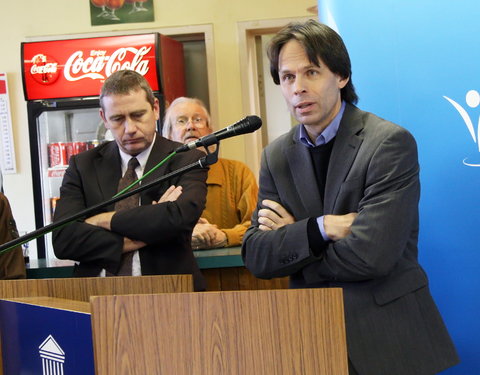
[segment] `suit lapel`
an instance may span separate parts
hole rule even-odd
[[[340,188],[350,170],[360,147],[363,141],[363,137],[360,133],[364,126],[361,116],[362,112],[355,107],[347,104],[339,128],[335,141],[329,163],[326,182],[325,193],[325,213],[332,213]]]
[[[157,133],[155,141],[147,161],[145,168],[144,173],[147,173],[158,164],[173,151],[175,147],[180,144],[174,144],[162,137]],[[146,184],[168,173],[167,166],[171,164],[168,162],[159,167],[153,172],[147,176],[142,181],[143,184]],[[152,191],[158,191],[158,185],[157,185],[141,193],[142,199],[142,204],[150,204],[153,197],[157,198],[155,193],[152,197]]]
[[[174,150],[174,146],[168,141],[157,133],[155,141],[149,156],[145,167],[144,174],[147,173],[165,158],[169,154]],[[145,177],[144,182],[145,183],[152,181],[162,175],[166,174],[166,167],[168,164],[168,162],[161,166],[149,175]]]
[[[113,197],[117,192],[117,186],[118,182],[121,177],[121,164],[119,152],[115,142],[113,141],[102,149],[98,157],[95,161],[95,170],[97,175],[97,179],[102,196],[104,201]],[[115,180],[115,184],[111,182]]]
[[[307,216],[318,216],[323,210],[323,204],[316,181],[312,160],[307,147],[298,141],[299,127],[295,128],[295,129],[293,142],[284,148],[285,156],[288,161],[293,178],[293,184],[297,191]]]
[[[95,161],[95,166],[96,176],[102,196],[102,200],[107,200],[114,196],[117,192],[118,181],[121,179],[121,158],[115,141],[112,141],[99,152],[99,156]],[[175,145],[161,137],[158,133],[156,139],[145,168],[145,173],[154,167],[173,150]],[[147,183],[165,174],[167,163],[143,179],[143,183]]]

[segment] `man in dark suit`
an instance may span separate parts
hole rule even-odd
[[[371,375],[431,375],[457,363],[457,354],[429,291],[427,278],[417,259],[419,182],[419,169],[415,139],[407,130],[355,107],[358,98],[351,80],[350,58],[340,36],[330,28],[313,20],[300,24],[290,24],[276,35],[269,46],[270,70],[275,83],[279,84],[291,113],[301,123],[267,146],[263,153],[260,176],[258,205],[252,219],[252,224],[245,236],[242,250],[246,267],[258,277],[267,278],[290,276],[291,288],[324,287],[339,287],[343,289],[350,374]]]
[[[79,262],[75,269],[75,276],[146,275],[161,274],[194,274],[195,290],[203,290],[205,285],[195,260],[190,244],[192,231],[205,205],[207,169],[195,169],[142,192],[134,207],[120,210],[114,205],[106,207],[90,217],[63,227],[53,233],[53,243],[56,256],[61,259],[71,259]],[[117,193],[121,177],[125,178],[129,160],[135,157],[137,165],[132,167],[138,178],[154,167],[181,144],[166,139],[156,132],[156,122],[160,116],[159,103],[143,76],[133,71],[118,71],[110,76],[104,83],[100,97],[100,114],[106,127],[112,134],[116,141],[106,142],[93,149],[72,157],[63,180],[55,213],[55,220],[63,219],[86,208],[107,200]],[[146,183],[200,159],[204,155],[199,151],[195,150],[174,156],[142,181]]]

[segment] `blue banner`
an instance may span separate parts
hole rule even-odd
[[[350,54],[353,70],[352,79],[360,98],[358,106],[409,129],[418,141],[421,170],[420,235],[419,250],[420,262],[428,273],[431,290],[456,345],[462,363],[442,373],[450,375],[478,374],[480,370],[480,358],[478,354],[480,339],[480,229],[480,50],[479,46],[480,26],[480,3],[475,0],[454,1],[438,0],[399,1],[389,0],[372,0],[365,2],[350,0],[318,0],[319,19],[337,30],[344,40]]]

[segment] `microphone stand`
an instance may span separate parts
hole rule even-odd
[[[175,177],[191,170],[199,168],[204,168],[217,162],[219,146],[217,142],[217,146],[215,151],[211,152],[206,148],[208,154],[195,162],[180,168],[170,173],[160,177],[155,180],[119,195],[114,196],[108,200],[85,209],[71,216],[42,227],[6,243],[0,245],[0,254],[7,252],[17,246],[44,235],[54,230],[69,224],[75,220],[83,217],[87,217],[92,213],[99,209],[114,203],[128,197],[148,189],[170,178]]]

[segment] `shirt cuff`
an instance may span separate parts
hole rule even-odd
[[[325,241],[322,236],[315,218],[309,218],[307,224],[307,233],[309,244],[310,249],[313,254],[318,257],[322,255],[328,245],[328,241]]]
[[[317,217],[317,224],[321,234],[324,240],[328,242],[328,241],[332,241],[331,240],[326,233],[324,226],[324,216],[319,216],[321,217]]]

